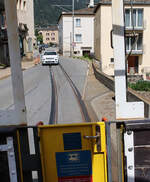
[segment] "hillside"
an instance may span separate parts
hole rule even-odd
[[[34,0],[34,4],[35,20],[35,25],[38,26],[44,27],[53,24],[57,24],[58,17],[59,17],[62,11],[64,11],[64,10],[58,7],[54,6],[55,5],[72,5],[72,0]],[[86,7],[89,2],[89,0],[75,0],[75,9],[80,9]],[[73,8],[71,7],[63,7],[66,9],[70,10]],[[95,3],[99,2],[99,0],[95,0]]]

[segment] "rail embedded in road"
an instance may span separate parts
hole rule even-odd
[[[65,70],[61,64],[59,64],[59,66],[64,74],[70,85],[72,89],[74,94],[79,106],[84,123],[85,122],[90,122],[91,120],[88,113],[87,109],[83,100],[82,101],[82,97],[79,91],[70,77]]]

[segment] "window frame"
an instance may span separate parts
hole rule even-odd
[[[144,17],[144,9],[142,8],[133,8],[133,12],[136,11],[136,19],[135,17],[136,21],[135,23],[134,21],[134,28],[141,29],[143,29]],[[133,28],[133,25],[131,23],[132,19],[131,21],[131,8],[125,8],[125,28],[129,29]],[[142,10],[142,20],[141,24],[143,25],[139,26],[138,24],[139,16],[138,11],[141,10]],[[129,10],[129,26],[126,26],[126,11]],[[133,20],[134,18],[134,12],[133,14]]]
[[[78,43],[82,42],[82,34],[75,34],[75,41]],[[81,36],[80,37],[81,40],[77,40],[77,36]]]
[[[81,27],[81,18],[76,18],[76,27]],[[77,20],[79,20],[80,23],[78,24]]]
[[[127,52],[131,51],[132,43],[132,38],[134,37],[131,36],[129,36],[125,38],[125,40],[126,52]],[[144,34],[140,33],[141,35],[138,36],[141,37],[142,41],[141,45],[141,49],[138,49],[138,43],[139,39],[135,45],[135,49],[134,47],[132,51],[134,52],[137,51],[135,52],[139,52],[143,51],[143,35]],[[127,49],[127,46],[128,45],[129,49]],[[127,43],[127,39],[128,40],[128,44]]]

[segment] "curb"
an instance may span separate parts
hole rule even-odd
[[[3,80],[11,76],[11,73],[9,73],[5,75],[1,77],[0,76],[0,80]],[[26,68],[22,68],[22,72],[35,66],[37,65],[33,65],[33,66]]]

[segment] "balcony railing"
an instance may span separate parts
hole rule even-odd
[[[143,54],[143,50],[132,50],[131,55],[142,55]],[[130,50],[126,50],[126,54],[129,54],[130,52]]]

